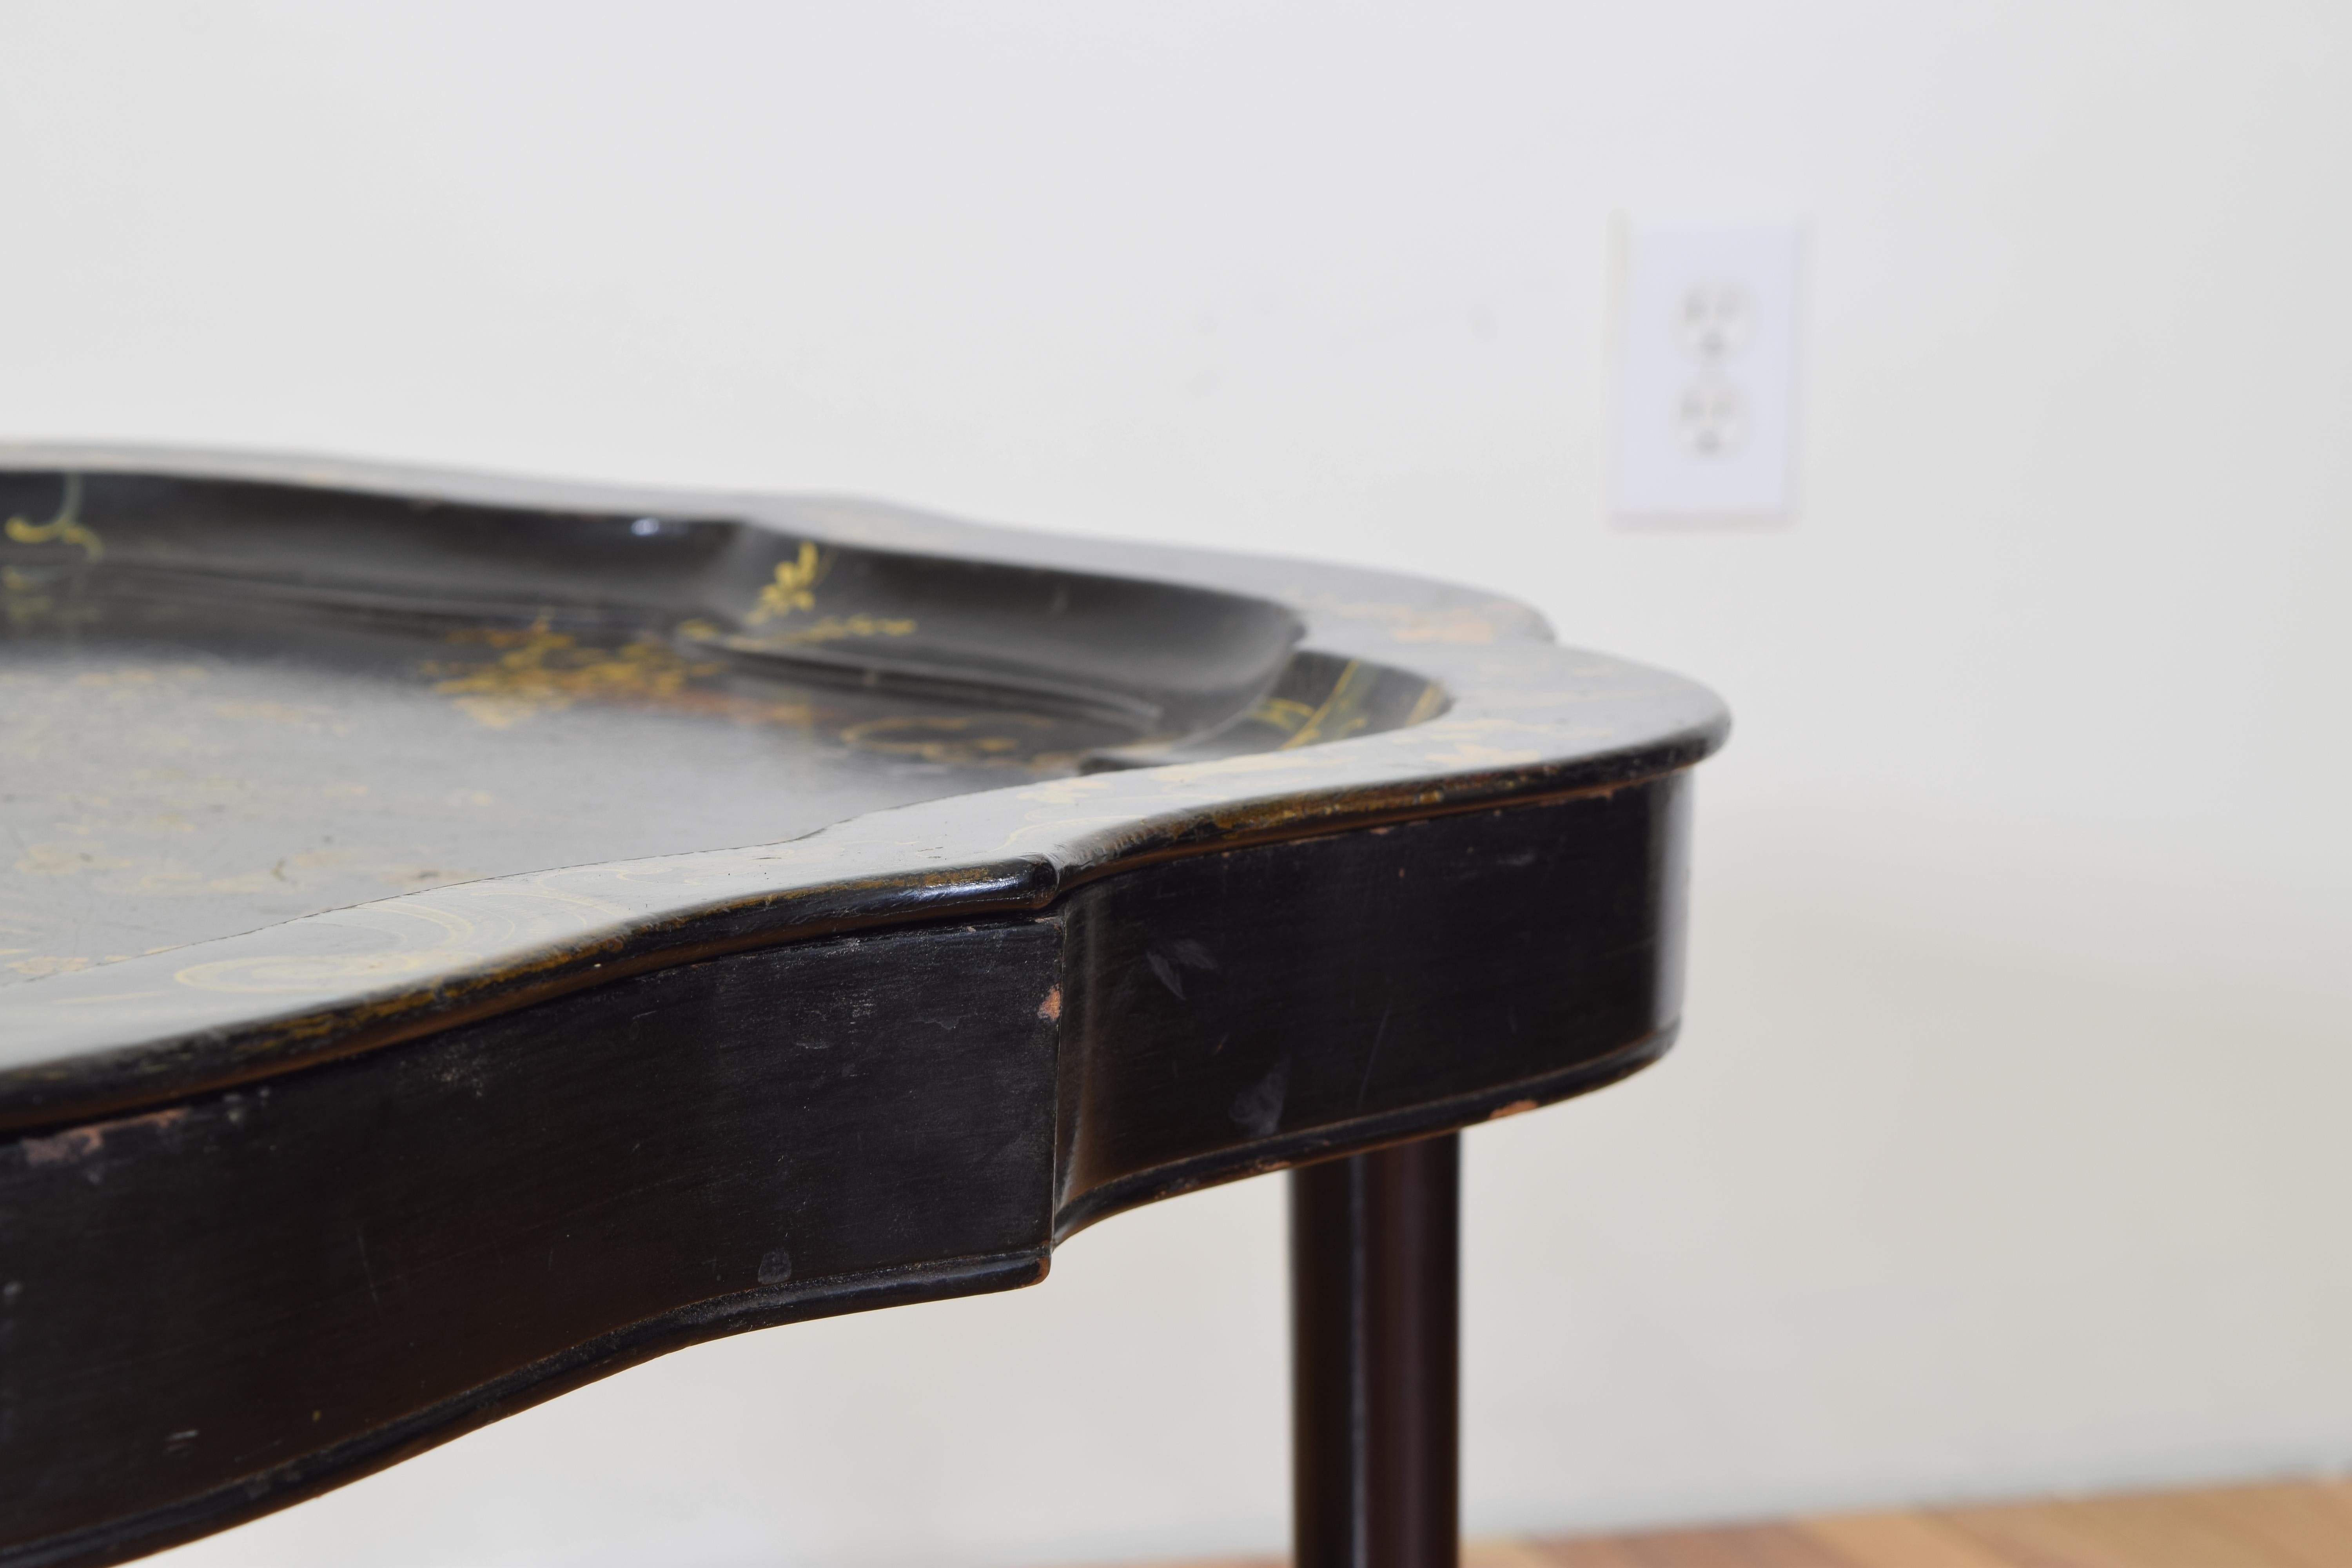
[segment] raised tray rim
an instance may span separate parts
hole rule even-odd
[[[30,1131],[120,1114],[368,1050],[655,968],[855,930],[1045,908],[1077,884],[1169,858],[1616,788],[1695,763],[1723,743],[1730,720],[1715,694],[1679,675],[1554,643],[1541,616],[1517,602],[1434,581],[1306,561],[1120,542],[985,525],[851,497],[751,494],[594,485],[311,458],[114,446],[0,444],[0,468],[248,481],[542,510],[688,511],[833,543],[1175,583],[1253,596],[1287,607],[1307,627],[1300,649],[1399,667],[1444,689],[1452,706],[1419,725],[1314,746],[1028,783],[862,815],[781,844],[558,868],[439,887],[0,990],[0,1130]]]

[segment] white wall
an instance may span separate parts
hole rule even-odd
[[[1495,585],[1541,605],[1566,637],[1687,669],[1727,694],[1741,729],[1703,779],[1693,992],[1683,1047],[1643,1079],[1470,1140],[1467,1497],[1474,1529],[1564,1528],[2311,1469],[2352,1459],[2352,1026],[2346,989],[2352,493],[2352,11],[2327,5],[1675,4],[584,6],[13,5],[0,21],[0,432],[299,448],[583,477],[861,491],[1028,525],[1345,558]],[[1036,1291],[769,1332],[677,1355],[182,1555],[195,1563],[1006,1563],[1276,1545],[1284,1512],[1279,1187],[1261,1181],[1137,1214],[1076,1240]],[[1801,517],[1779,530],[1629,532],[1603,517],[1608,221],[1618,211],[1803,216],[1811,226]]]

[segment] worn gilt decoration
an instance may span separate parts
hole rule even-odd
[[[113,1563],[284,1506],[632,1363],[708,1337],[805,1318],[1034,1282],[1057,1240],[1124,1207],[1265,1170],[1467,1125],[1598,1087],[1654,1060],[1676,1027],[1689,769],[1726,731],[1717,700],[1678,677],[1560,646],[1525,607],[1438,584],[1331,567],[992,530],[860,500],[608,490],[324,463],[156,452],[10,448],[0,462],[0,1564]]]

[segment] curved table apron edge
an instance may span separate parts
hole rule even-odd
[[[1054,1219],[1056,1244],[1101,1221],[1153,1202],[1283,1169],[1354,1154],[1503,1119],[1607,1087],[1658,1061],[1672,1047],[1681,1027],[1678,1020],[1603,1056],[1547,1073],[1386,1113],[1330,1123],[1139,1172],[1114,1180],[1064,1205]]]
[[[318,1007],[257,1018],[247,1016],[124,1046],[95,1047],[67,1030],[101,1014],[68,1011],[107,997],[90,984],[159,962],[143,960],[0,991],[0,1016],[19,1064],[0,1066],[0,1131],[17,1136],[113,1117],[369,1051],[642,973],[738,952],[825,937],[1052,907],[1076,887],[1167,860],[1482,811],[1538,806],[1613,792],[1688,767],[1717,748],[1721,722],[1694,728],[1629,754],[1587,756],[1505,772],[1341,788],[1318,800],[1287,793],[1233,803],[1215,813],[1131,821],[1024,856],[783,888],[750,888],[732,898],[641,909],[567,940],[524,942],[419,985],[377,989]],[[477,902],[545,884],[553,872],[467,883],[322,915],[161,955],[173,977],[224,964],[271,962],[239,954],[282,932],[336,929],[461,897]],[[976,795],[863,817],[793,843],[801,845],[894,817],[989,800]],[[173,1007],[186,1008],[192,994],[167,994]],[[898,868],[908,859],[903,842],[890,844]],[[1178,769],[1089,777],[1130,778]],[[203,953],[228,954],[205,965]]]
[[[150,1554],[294,1505],[391,1467],[492,1423],[676,1350],[732,1334],[832,1316],[1018,1289],[1042,1280],[1050,1266],[1049,1252],[1042,1249],[942,1260],[830,1279],[805,1286],[763,1288],[691,1304],[630,1324],[443,1400],[402,1419],[257,1476],[128,1518],[0,1550],[0,1568],[44,1568],[68,1563],[89,1568]]]
[[[939,1261],[835,1277],[800,1287],[768,1287],[691,1303],[622,1327],[447,1398],[394,1422],[260,1475],[122,1520],[0,1551],[0,1568],[106,1563],[163,1550],[333,1490],[506,1417],[670,1352],[732,1334],[836,1315],[1023,1288],[1042,1279],[1049,1270],[1051,1247]],[[1655,1062],[1669,1050],[1680,1027],[1677,1022],[1591,1062],[1402,1111],[1336,1124],[1144,1172],[1093,1191],[1055,1215],[1054,1245],[1118,1212],[1193,1190],[1499,1119],[1606,1087]]]

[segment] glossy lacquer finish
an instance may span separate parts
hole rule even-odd
[[[582,489],[344,465],[94,449],[0,452],[0,1563],[116,1562],[299,1500],[645,1357],[715,1335],[824,1314],[1030,1283],[1087,1223],[1193,1186],[1402,1143],[1591,1089],[1662,1051],[1676,1020],[1686,771],[1726,725],[1706,691],[1676,678],[1553,645],[1532,615],[1432,582],[989,530],[858,501]],[[1315,1317],[1379,1365],[1385,1318]],[[1452,1269],[1425,1247],[1396,1278],[1433,1300]],[[1410,1432],[1428,1438],[1441,1400],[1425,1378]],[[1430,1539],[1451,1531],[1420,1460]],[[1355,1234],[1375,1276],[1389,1221]]]

